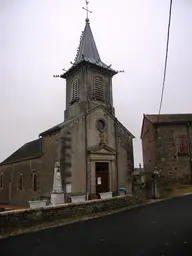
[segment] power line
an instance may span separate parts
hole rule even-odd
[[[159,122],[159,119],[161,111],[163,99],[164,94],[165,82],[166,77],[167,65],[168,55],[169,47],[169,43],[170,27],[171,22],[172,6],[172,0],[170,0],[169,18],[168,28],[167,37],[166,53],[165,60],[164,70],[163,81],[162,89],[161,94],[160,103],[158,115],[158,119],[157,122]]]

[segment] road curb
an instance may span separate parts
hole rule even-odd
[[[169,200],[178,198],[183,197],[188,195],[192,195],[192,192],[188,193],[185,193],[180,195],[176,195],[171,197],[160,199],[154,199],[154,201],[150,201],[146,203],[147,204],[145,205],[154,203],[163,202]]]

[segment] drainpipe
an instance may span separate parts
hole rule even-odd
[[[118,192],[118,188],[119,190],[118,185],[119,178],[118,167],[118,143],[117,128],[117,120],[115,117],[115,142],[116,156],[116,173],[117,177],[116,175],[117,180],[116,178],[117,188],[117,194]]]
[[[189,131],[190,123],[188,123],[187,126],[187,135],[188,143],[189,147],[188,145],[189,149],[189,159],[190,163],[191,177],[191,184],[192,182],[192,160],[191,145],[191,141]]]

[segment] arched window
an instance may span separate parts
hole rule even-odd
[[[38,188],[38,177],[37,173],[34,172],[33,175],[33,191],[36,192]]]
[[[21,190],[23,189],[23,174],[20,174],[19,176],[18,189]]]
[[[0,188],[3,188],[3,173],[1,173],[0,176]]]
[[[72,82],[71,91],[71,101],[74,102],[78,100],[79,96],[79,86],[78,79],[76,78],[74,78]]]
[[[104,87],[103,78],[99,76],[96,76],[94,82],[94,95],[96,100],[104,100]]]

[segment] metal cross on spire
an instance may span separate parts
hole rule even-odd
[[[86,8],[84,7],[81,8],[84,9],[86,12],[87,13],[86,22],[89,22],[89,15],[88,17],[89,13],[91,13],[93,12],[88,9],[89,2],[86,0],[85,0],[86,4]]]

